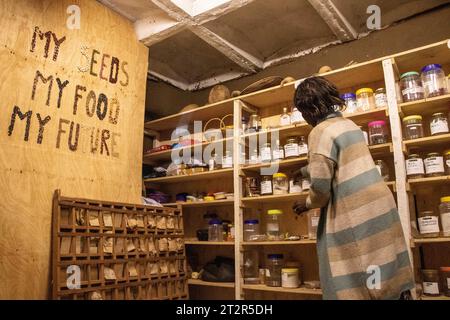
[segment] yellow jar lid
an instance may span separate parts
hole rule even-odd
[[[278,215],[283,214],[283,211],[276,209],[271,209],[273,210],[268,210],[268,215]]]
[[[283,267],[282,272],[291,273],[296,273],[300,270],[297,268],[284,268]]]
[[[216,199],[214,197],[210,196],[206,196],[205,198],[204,196],[204,201],[213,201]]]
[[[446,150],[444,154],[446,155],[450,155],[450,150],[447,150],[447,152]]]
[[[359,95],[363,93],[368,93],[372,94],[374,93],[373,89],[369,88],[363,88],[359,89],[357,92],[356,90],[356,95]]]
[[[445,196],[447,197],[442,197],[441,199],[441,203],[446,203],[450,202],[450,196]]]
[[[423,117],[419,115],[414,115],[410,116],[403,118],[403,122],[409,121],[412,120],[418,120],[422,121]]]
[[[283,173],[275,173],[274,175],[273,173],[273,178],[287,178],[287,176]]]

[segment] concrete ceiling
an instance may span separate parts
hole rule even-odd
[[[316,52],[325,47],[359,39],[371,32],[367,27],[366,22],[369,16],[366,9],[371,5],[377,5],[381,8],[382,28],[399,21],[450,2],[449,0],[98,0],[133,22],[138,39],[150,47],[149,73],[151,77],[167,82],[183,90],[196,90],[255,73],[271,66],[288,62],[299,57]]]

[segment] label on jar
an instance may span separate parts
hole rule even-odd
[[[269,269],[265,269],[265,274],[266,278],[270,278],[271,274]]]
[[[308,145],[306,144],[302,144],[298,146],[299,153],[298,151],[299,156],[303,155],[307,155],[308,153]]]
[[[233,166],[233,164],[232,157],[224,157],[223,159],[223,163],[222,168],[232,168]]]
[[[319,223],[319,217],[312,217],[311,220],[311,226],[313,227],[317,227]]]
[[[426,158],[424,162],[425,164],[426,174],[442,173],[444,172],[444,168],[443,157],[441,156],[437,157],[434,157]]]
[[[261,184],[261,194],[263,195],[268,194],[272,194],[272,182],[270,181],[262,181]]]
[[[303,179],[302,182],[302,188],[305,192],[305,190],[309,190],[310,188],[310,184],[311,184],[309,180],[305,179]]]
[[[427,217],[418,218],[419,228],[421,234],[439,233],[439,220],[437,216],[425,216]]]
[[[439,286],[437,282],[423,282],[423,290],[424,294],[436,295],[440,294],[439,290]]]
[[[266,162],[270,162],[272,160],[271,149],[267,147],[265,147],[260,150],[261,161]]]
[[[441,133],[447,133],[449,132],[448,121],[443,119],[441,120],[437,119],[432,121],[431,121],[430,125],[431,135],[433,135]]]
[[[285,157],[298,157],[299,155],[299,148],[298,144],[287,144],[284,146],[285,152]]]
[[[446,235],[450,234],[450,212],[446,213],[441,214],[441,218],[442,230],[444,234],[445,235]]]
[[[284,150],[282,149],[275,149],[273,152],[273,160],[277,160],[284,159]]]
[[[406,160],[406,168],[407,174],[408,176],[413,175],[422,175],[426,172],[424,172],[424,167],[423,160],[419,158],[417,159],[410,159]]]
[[[250,156],[249,163],[252,164],[258,164],[260,160],[259,159],[258,155],[257,154],[253,154],[251,155]]]
[[[267,228],[267,232],[271,233],[272,232],[279,232],[279,224],[277,223],[267,223],[266,230]]]
[[[387,106],[387,98],[386,94],[382,93],[375,95],[376,106],[379,108],[381,108]]]
[[[404,88],[406,89],[402,90],[402,94],[403,96],[407,96],[417,94],[424,93],[424,89],[421,87],[410,87],[408,88]]]
[[[289,192],[292,193],[298,193],[302,192],[302,189],[300,185],[298,184],[300,183],[295,183],[295,181],[294,180],[290,180],[289,188]]]

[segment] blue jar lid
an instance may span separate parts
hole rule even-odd
[[[244,224],[250,225],[254,225],[259,224],[259,220],[255,219],[253,220],[246,220],[245,219]]]
[[[222,223],[220,219],[212,219],[209,221],[209,225],[221,225]]]
[[[431,64],[426,66],[422,69],[422,73],[423,73],[435,70],[441,70],[442,68],[443,67],[439,64]]]
[[[341,95],[341,98],[344,100],[352,99],[356,99],[356,95],[353,93],[345,93]]]
[[[283,257],[283,254],[269,254],[268,257],[269,260],[279,260],[283,259],[284,255]]]

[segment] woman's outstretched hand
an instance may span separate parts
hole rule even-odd
[[[298,215],[301,215],[310,210],[306,207],[306,203],[303,201],[296,201],[293,206],[292,208],[294,212]]]

